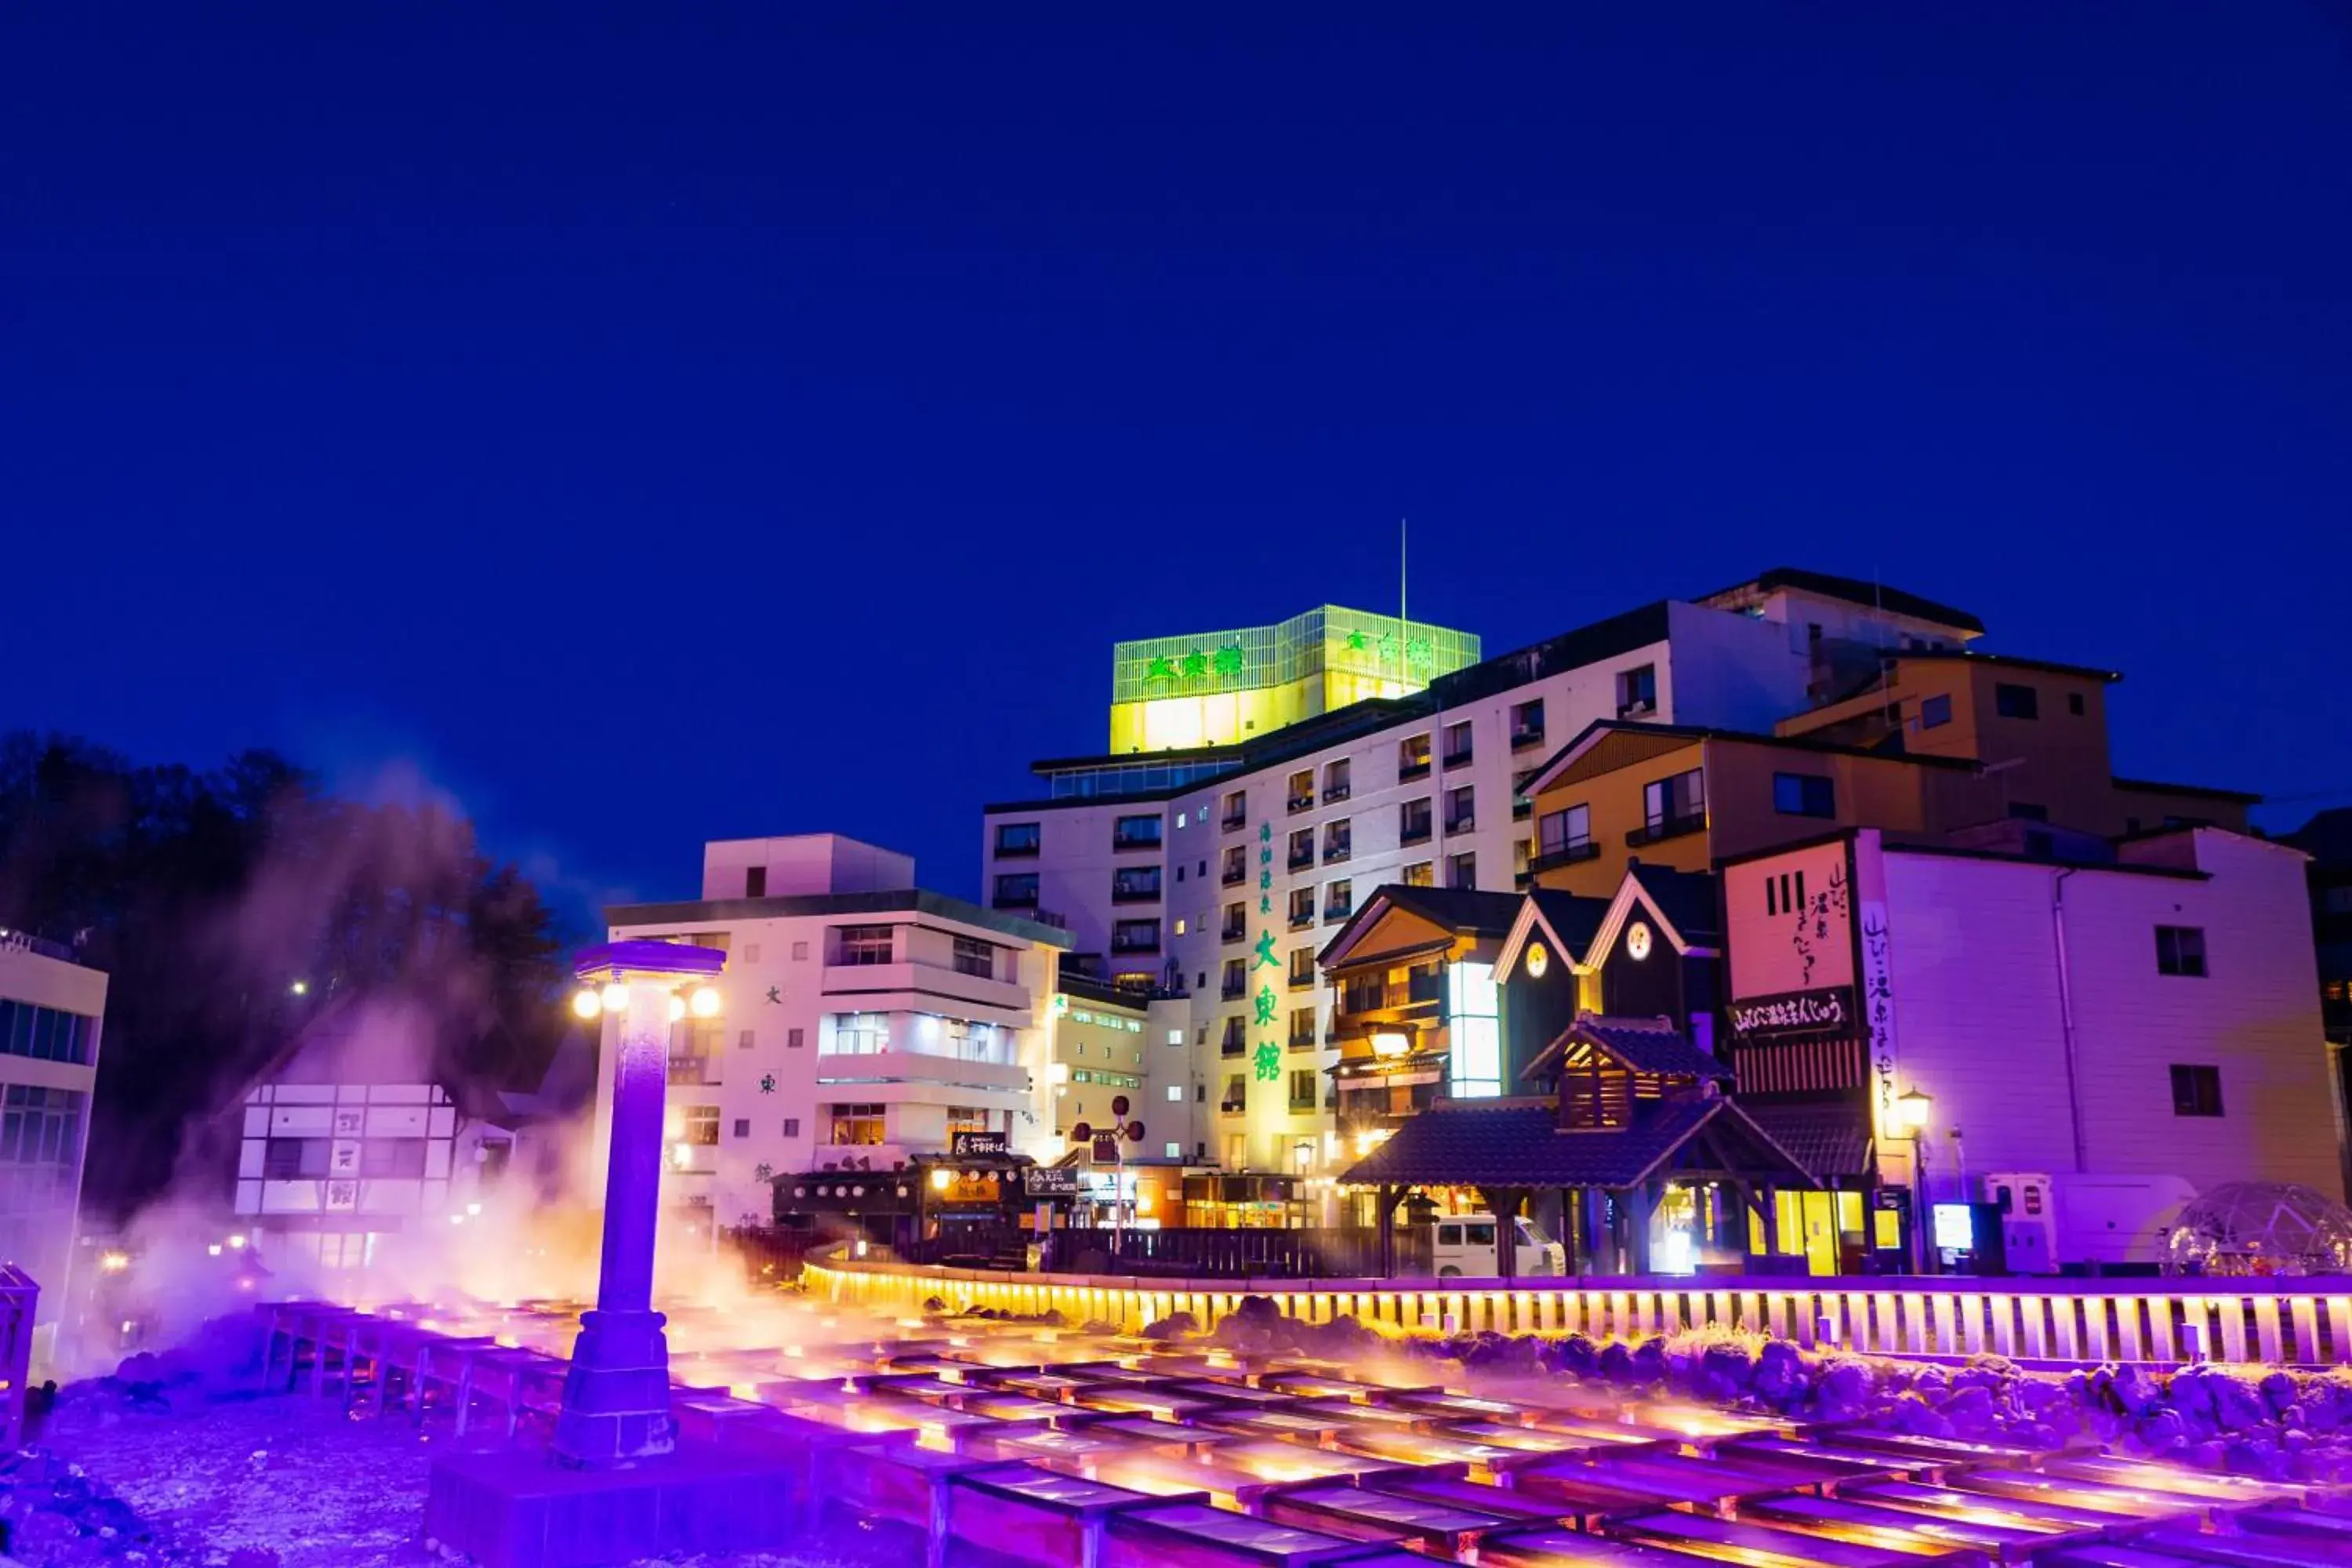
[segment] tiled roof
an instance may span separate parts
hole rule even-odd
[[[1871,1135],[1867,1124],[1867,1112],[1857,1108],[1803,1105],[1762,1106],[1743,1102],[1740,1108],[1772,1141],[1818,1178],[1864,1176],[1871,1169]]]
[[[1557,1101],[1545,1100],[1443,1100],[1408,1119],[1393,1135],[1339,1179],[1355,1184],[1439,1183],[1501,1186],[1623,1186],[1636,1181],[1719,1110],[1727,1102],[1707,1099],[1640,1102],[1632,1127],[1607,1131],[1560,1131]]]
[[[1730,1076],[1724,1063],[1692,1045],[1664,1017],[1639,1018],[1582,1014],[1530,1063],[1524,1076],[1532,1077],[1554,1071],[1558,1058],[1570,1044],[1581,1042],[1608,1052],[1633,1071],[1673,1077],[1719,1079]]]

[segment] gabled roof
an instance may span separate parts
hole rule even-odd
[[[1818,1178],[1866,1176],[1872,1170],[1872,1136],[1867,1124],[1868,1112],[1857,1107],[1801,1104],[1769,1106],[1742,1102],[1742,1109],[1774,1142]]]
[[[1507,935],[1519,909],[1519,895],[1382,883],[1318,953],[1318,966],[1326,967],[1345,962],[1359,943],[1392,910],[1409,913],[1459,936],[1498,938]]]
[[[1560,961],[1578,969],[1589,967],[1585,957],[1610,909],[1610,900],[1538,887],[1522,895],[1519,910],[1496,962],[1496,973],[1498,982],[1510,979],[1528,943],[1539,937],[1549,942]]]
[[[1552,1074],[1570,1047],[1580,1045],[1605,1053],[1635,1073],[1704,1079],[1728,1079],[1728,1069],[1714,1057],[1696,1047],[1664,1016],[1639,1018],[1584,1013],[1539,1053],[1522,1073],[1523,1079],[1533,1079]]]
[[[1717,957],[1719,947],[1713,873],[1685,872],[1637,861],[1630,865],[1588,952],[1595,960],[1612,947],[1620,932],[1639,908],[1656,920],[1661,932],[1681,956]]]
[[[1696,1096],[1675,1100],[1637,1101],[1632,1124],[1622,1129],[1567,1131],[1559,1127],[1559,1106],[1551,1098],[1442,1100],[1412,1116],[1389,1139],[1338,1179],[1344,1185],[1459,1184],[1500,1187],[1636,1186],[1664,1166],[1704,1130],[1745,1150],[1754,1162],[1746,1173],[1789,1186],[1813,1187],[1817,1180],[1727,1099]]]
[[[1596,720],[1545,761],[1516,792],[1530,800],[1566,775],[1570,769],[1615,737],[1652,742],[1637,749],[1644,755],[1654,755],[1698,742],[1716,741],[1823,755],[1845,756],[1967,772],[1978,772],[1981,765],[1974,759],[1900,752],[1822,741],[1802,735],[1790,736],[1699,726],[1604,719]],[[1639,755],[1598,770],[1606,773],[1643,759]]]

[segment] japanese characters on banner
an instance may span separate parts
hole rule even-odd
[[[1273,874],[1272,823],[1261,823],[1259,837],[1259,918],[1265,922],[1255,945],[1251,973],[1255,978],[1262,968],[1281,966],[1275,952],[1276,935],[1271,922]],[[1282,1075],[1282,1052],[1279,1043],[1269,1033],[1261,1036],[1252,1053],[1255,1079],[1259,1082],[1278,1082]],[[1268,979],[1260,977],[1254,996],[1254,1030],[1271,1030],[1276,1019],[1279,1000]]]
[[[1727,1009],[1734,1034],[1747,1040],[1822,1034],[1849,1034],[1855,1017],[1853,987],[1842,986],[1829,989],[1740,999],[1727,1004]]]
[[[1899,1062],[1897,1050],[1887,915],[1883,900],[1868,900],[1861,903],[1862,1009],[1869,1026],[1876,1131],[1881,1139],[1909,1137],[1908,1131],[1898,1124],[1895,1113]]]

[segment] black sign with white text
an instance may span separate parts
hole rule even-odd
[[[958,1157],[1004,1155],[1010,1152],[1006,1134],[996,1132],[956,1131],[951,1136],[951,1153]]]
[[[1745,998],[1728,1003],[1727,1010],[1734,1034],[1748,1040],[1852,1032],[1857,1024],[1853,987],[1837,987]]]

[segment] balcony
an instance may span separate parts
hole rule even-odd
[[[680,1055],[669,1057],[667,1063],[667,1082],[672,1086],[700,1086],[716,1085],[719,1080],[710,1072],[711,1058],[706,1055]]]
[[[1156,879],[1149,883],[1130,882],[1123,883],[1115,881],[1111,896],[1113,904],[1158,903],[1160,899],[1160,888]]]
[[[1355,1016],[1433,1005],[1441,1000],[1444,991],[1443,971],[1415,971],[1402,983],[1389,982],[1379,976],[1360,976],[1341,982],[1339,1012],[1344,1016]]]
[[[1409,823],[1400,828],[1400,847],[1410,847],[1428,842],[1432,837],[1432,828],[1429,819],[1423,818],[1415,823]]]
[[[1544,728],[1538,725],[1514,729],[1510,735],[1509,743],[1514,752],[1542,745],[1546,738]]]
[[[1156,825],[1149,831],[1139,829],[1129,830],[1115,829],[1112,843],[1113,851],[1120,853],[1160,850],[1164,840]]]
[[[1425,754],[1416,761],[1400,761],[1398,780],[1400,784],[1416,781],[1429,776],[1433,770],[1431,758]]]
[[[1235,858],[1229,858],[1221,868],[1221,886],[1237,886],[1246,880],[1247,871],[1245,860]]]
[[[1288,988],[1295,990],[1312,987],[1317,982],[1317,975],[1311,967],[1303,973],[1294,970],[1288,973],[1286,982]]]
[[[1294,871],[1313,868],[1315,861],[1313,850],[1310,847],[1303,851],[1295,848],[1291,850],[1287,858],[1287,869]]]
[[[1624,836],[1628,847],[1641,847],[1684,836],[1704,832],[1707,825],[1706,815],[1703,811],[1695,814],[1667,817],[1630,831]]]
[[[1113,954],[1125,955],[1156,954],[1160,951],[1160,941],[1157,934],[1147,936],[1124,936],[1115,932],[1109,943],[1109,950]]]
[[[1327,922],[1342,921],[1349,918],[1353,909],[1349,905],[1338,903],[1327,903],[1324,908],[1322,919]]]
[[[1239,921],[1228,921],[1222,925],[1220,932],[1221,942],[1228,943],[1241,942],[1246,939],[1246,920]]]
[[[1001,840],[995,845],[994,855],[997,859],[1036,858],[1041,851],[1040,843],[1035,839],[1008,843]]]
[[[1472,832],[1475,827],[1475,812],[1466,812],[1449,816],[1445,822],[1445,832],[1450,835]]]
[[[1518,798],[1514,801],[1511,815],[1514,821],[1525,820],[1531,816],[1533,802],[1525,798]]]
[[[1312,1114],[1318,1110],[1318,1100],[1312,1093],[1303,1100],[1293,1095],[1288,1100],[1288,1112],[1293,1115]]]
[[[1465,747],[1458,750],[1448,751],[1444,756],[1444,767],[1448,770],[1467,765],[1473,761],[1475,747]]]
[[[1323,855],[1323,863],[1327,866],[1345,862],[1349,858],[1351,851],[1351,840],[1343,839],[1334,843],[1327,842]]]
[[[1000,910],[1034,910],[1039,904],[1039,894],[1037,889],[1031,888],[1024,889],[998,889],[992,900],[992,907]]]
[[[1598,858],[1600,852],[1599,844],[1588,838],[1566,844],[1555,850],[1537,856],[1530,863],[1529,870],[1536,874]]]
[[[1238,830],[1247,826],[1247,814],[1245,806],[1238,811],[1228,811],[1221,817],[1221,827],[1223,831],[1230,832]]]
[[[1304,909],[1293,909],[1288,914],[1288,930],[1295,931],[1306,929],[1316,923],[1312,903]]]
[[[1291,1050],[1312,1050],[1318,1045],[1316,1034],[1311,1026],[1303,1033],[1295,1028],[1290,1033],[1287,1039],[1287,1047]]]
[[[1245,975],[1226,974],[1221,981],[1220,994],[1222,1000],[1230,1002],[1243,999],[1247,994],[1247,980]]]
[[[1348,800],[1351,794],[1351,785],[1348,783],[1340,783],[1325,788],[1322,793],[1321,798],[1324,804],[1334,804]]]
[[[1311,810],[1316,803],[1314,794],[1310,791],[1305,794],[1292,793],[1287,796],[1286,808],[1289,814],[1294,815]]]
[[[1013,1027],[1028,1027],[1032,997],[1027,987],[1016,978],[975,975],[957,970],[947,954],[940,954],[939,963],[906,959],[886,964],[824,964],[820,973],[821,994],[856,995],[858,1010],[888,1011],[900,1008],[966,1016],[961,1007],[975,1005],[995,1010],[995,1014],[982,1016]]]

